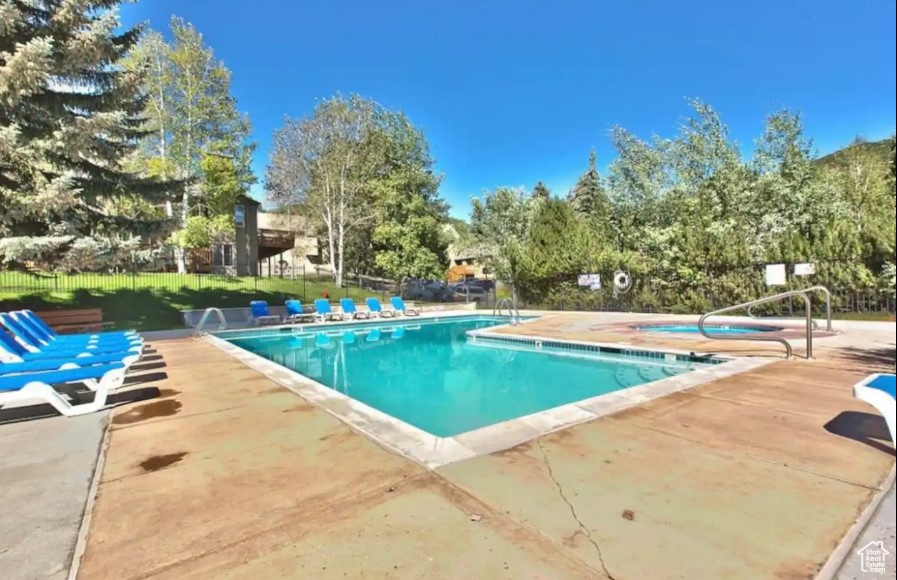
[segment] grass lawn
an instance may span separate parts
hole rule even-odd
[[[180,310],[211,307],[248,307],[250,300],[261,299],[272,305],[280,305],[288,298],[297,298],[307,303],[326,294],[333,302],[347,295],[358,302],[371,295],[383,297],[384,293],[356,287],[338,288],[330,279],[312,278],[301,279],[261,278],[240,278],[210,275],[161,273],[121,274],[82,274],[51,276],[36,275],[17,272],[0,272],[0,311],[22,308],[41,310],[76,308],[102,308],[105,320],[114,322],[117,328],[131,328],[139,330],[154,330],[175,328],[183,325]]]

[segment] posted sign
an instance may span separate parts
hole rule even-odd
[[[778,286],[786,284],[786,269],[785,264],[767,264],[765,273],[766,285],[769,286]]]
[[[578,276],[578,285],[584,287],[588,287],[593,290],[601,289],[601,283],[599,274],[582,274]]]
[[[815,274],[815,264],[811,263],[799,263],[794,265],[794,276],[807,276]]]

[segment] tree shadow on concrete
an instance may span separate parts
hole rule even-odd
[[[894,373],[897,362],[897,345],[891,345],[868,349],[849,347],[838,348],[831,356],[840,360],[846,361],[853,365],[859,370],[868,370],[871,372],[885,372]]]
[[[886,422],[881,415],[855,411],[844,411],[823,426],[830,433],[857,441],[890,455],[895,455],[895,449],[889,444],[891,437]]]

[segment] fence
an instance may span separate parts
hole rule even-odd
[[[254,296],[280,302],[290,297],[308,301],[322,297],[328,297],[334,300],[344,297],[360,299],[370,295],[385,295],[396,290],[396,285],[384,280],[357,276],[347,276],[342,286],[335,285],[331,275],[304,272],[292,277],[241,277],[210,274],[196,274],[132,272],[63,274],[59,273],[35,273],[19,271],[0,271],[0,300],[24,303],[40,298],[67,297],[75,306],[89,296],[95,298],[130,295],[136,298],[149,295],[166,298],[172,302],[193,308],[216,306],[246,305]]]
[[[608,311],[681,314],[698,314],[752,300],[784,291],[798,289],[820,284],[828,287],[832,295],[832,311],[838,313],[893,315],[895,311],[895,295],[894,290],[846,284],[834,279],[818,278],[812,279],[792,278],[783,286],[766,287],[762,274],[749,270],[739,272],[728,272],[713,277],[705,284],[692,285],[674,284],[648,276],[634,277],[632,287],[624,293],[615,293],[612,282],[596,290],[578,287],[574,276],[537,282],[537,292],[526,292],[525,284],[518,303],[522,307],[555,310]],[[756,308],[754,314],[760,316],[796,316],[802,314],[803,304],[800,298],[792,299]],[[818,316],[824,309],[824,299],[813,296],[813,310]]]
[[[301,271],[290,276],[276,277],[240,277],[211,274],[150,273],[142,272],[59,274],[0,270],[0,301],[30,306],[38,302],[63,302],[73,307],[112,298],[134,298],[130,301],[139,307],[139,297],[155,297],[184,308],[203,308],[209,306],[244,306],[256,296],[279,304],[289,297],[306,301],[326,296],[334,300],[348,296],[360,302],[368,296],[378,296],[385,300],[388,296],[400,293],[411,299],[424,302],[437,301],[476,302],[481,309],[491,309],[498,299],[508,294],[507,289],[492,290],[480,294],[446,291],[445,296],[415,292],[414,282],[405,287],[389,280],[347,274],[343,286],[337,286],[329,273]],[[657,313],[701,313],[774,293],[779,290],[755,285],[735,291],[705,288],[683,290],[667,287],[649,277],[636,277],[633,286],[627,293],[618,295],[608,286],[595,290],[575,287],[575,281],[570,280],[562,290],[536,300],[522,295],[518,300],[519,307],[554,310],[610,311]],[[834,313],[893,313],[895,309],[894,293],[867,289],[845,289],[831,286]],[[759,315],[790,315],[801,312],[801,301],[790,300],[755,312]],[[813,300],[816,310],[822,308],[821,300]]]

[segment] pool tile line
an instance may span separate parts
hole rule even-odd
[[[472,344],[500,344],[528,346],[537,350],[550,349],[545,351],[554,354],[561,354],[565,351],[592,353],[597,355],[604,354],[618,355],[635,359],[651,359],[657,361],[655,364],[666,362],[673,364],[678,363],[688,363],[710,365],[721,364],[729,359],[714,355],[700,355],[671,352],[672,349],[662,351],[640,348],[623,348],[604,344],[579,342],[528,336],[519,336],[506,333],[497,334],[479,330],[474,330],[467,333],[472,339]]]
[[[460,310],[448,311],[424,312],[417,316],[401,316],[365,319],[339,320],[322,322],[283,324],[215,331],[209,334],[229,339],[244,338],[279,337],[294,335],[316,334],[329,329],[342,331],[357,329],[363,330],[376,324],[383,325],[376,327],[385,329],[401,326],[412,326],[422,321],[437,322],[443,319],[459,317],[482,318],[499,318],[511,320],[506,316],[493,315],[485,311]],[[531,321],[527,319],[521,323]],[[533,320],[539,318],[534,316]]]
[[[202,339],[241,361],[274,382],[295,393],[311,404],[339,419],[350,427],[392,452],[411,460],[429,469],[433,469],[470,458],[511,448],[539,437],[639,405],[649,400],[760,367],[777,359],[760,357],[734,358],[684,374],[620,390],[545,410],[449,437],[437,437],[263,357],[245,350],[214,335],[204,335]],[[582,341],[569,342],[586,346],[603,346]]]
[[[666,359],[669,355],[675,355],[677,362],[693,362],[705,364],[720,364],[734,359],[734,357],[706,352],[687,351],[670,347],[655,348],[648,346],[637,346],[622,342],[618,343],[595,342],[572,339],[560,339],[551,337],[527,334],[519,335],[508,332],[495,332],[499,329],[508,329],[508,324],[484,329],[470,330],[466,333],[478,340],[523,344],[546,347],[575,350],[582,350],[637,357],[648,358]]]

